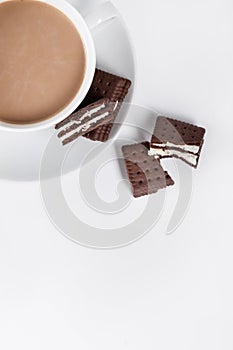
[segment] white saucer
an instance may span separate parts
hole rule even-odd
[[[41,158],[48,142],[54,133],[54,128],[48,129],[36,132],[24,132],[20,133],[4,131],[0,131],[0,178],[18,181],[33,181],[39,179]],[[93,32],[93,36],[97,54],[97,67],[127,77],[134,83],[135,72],[133,52],[128,33],[124,23],[119,13],[117,17],[111,21],[102,25]],[[91,7],[97,5],[103,1],[97,0],[91,1],[85,1],[85,6],[83,1],[69,0],[71,4],[77,7],[81,14],[87,13]],[[68,167],[66,167],[66,172],[70,171],[78,167],[80,163],[78,158],[74,152],[72,158],[70,158]],[[83,138],[78,139],[78,147],[83,150],[88,151],[92,146],[93,142]],[[54,157],[64,151],[62,146],[58,142],[54,144]],[[50,164],[51,168],[47,172],[49,176],[53,176],[53,164]],[[127,97],[127,101],[131,100],[133,92],[132,87]],[[121,119],[125,116],[124,107],[121,112]]]

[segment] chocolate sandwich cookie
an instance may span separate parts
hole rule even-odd
[[[55,128],[59,130],[58,137],[62,139],[62,144],[65,145],[73,141],[79,137],[105,124],[109,124],[114,119],[113,114],[117,106],[118,102],[112,102],[107,98],[103,98],[93,103],[88,105],[88,106],[78,110],[77,112],[71,115],[61,122],[57,124]]]
[[[161,116],[157,118],[155,127],[151,141],[149,154],[159,158],[174,157],[181,159],[190,165],[196,168],[198,164],[199,157],[204,140],[205,129],[188,123],[173,119]]]
[[[152,156],[148,156],[149,143],[138,143],[140,144],[135,144],[123,146],[122,150],[129,179],[132,185],[133,195],[134,197],[138,197],[154,193],[156,193],[158,190],[174,184],[174,182],[167,172],[163,169],[161,165],[159,160]]]
[[[116,118],[120,110],[122,103],[126,96],[131,85],[131,81],[125,78],[97,69],[96,69],[94,78],[90,89],[81,106],[81,107],[85,107],[90,104],[104,97],[108,98],[112,102],[118,102],[117,106],[113,113],[113,120],[109,123],[98,127],[94,130],[85,134],[84,136],[94,141],[98,141],[105,142],[108,140],[113,124],[112,124]]]

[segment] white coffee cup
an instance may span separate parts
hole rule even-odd
[[[28,124],[12,124],[0,121],[0,130],[9,130],[22,132],[23,131],[32,131],[39,130],[53,126],[71,114],[81,103],[85,97],[92,83],[96,66],[96,54],[91,32],[95,27],[104,22],[113,19],[116,15],[117,12],[115,8],[110,2],[106,2],[100,5],[99,7],[88,13],[85,20],[76,9],[66,1],[62,0],[39,0],[42,2],[49,4],[62,12],[70,19],[77,29],[82,39],[85,48],[86,56],[86,72],[81,87],[76,95],[70,103],[61,111],[54,116],[38,123]],[[1,4],[7,0],[0,0]]]

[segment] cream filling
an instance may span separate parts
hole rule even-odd
[[[73,130],[72,130],[68,132],[64,135],[61,138],[62,141],[68,138],[74,134],[79,132],[82,131],[88,131],[89,128],[94,124],[100,120],[104,119],[105,117],[109,115],[109,112],[106,112],[102,114],[85,123],[86,124],[79,125],[81,123],[79,121],[75,122],[72,122],[72,125],[77,124],[79,126]],[[81,118],[80,119],[81,121]]]
[[[82,121],[91,116],[97,113],[101,110],[107,107],[105,103],[103,103],[103,104],[84,113],[79,119],[80,120],[73,120],[65,124],[63,130],[67,133],[60,138],[64,140],[69,137],[74,133],[81,131],[79,130],[85,131],[89,129],[93,123],[95,123],[100,120],[104,118],[110,114],[110,112],[106,112],[95,118],[83,124]],[[73,126],[74,125],[81,125],[73,130],[69,131],[68,131],[71,126]],[[117,101],[116,101],[113,109],[111,112],[116,110],[117,107],[119,102]]]
[[[106,108],[107,107],[105,103],[84,113],[79,119],[80,120],[73,120],[64,125],[63,130],[63,131],[67,132],[62,136],[60,138],[62,142],[76,133],[79,133],[80,131],[84,132],[88,132],[88,129],[90,129],[92,125],[103,119],[116,110],[117,107],[119,102],[117,100],[114,105],[113,109],[98,116],[86,122],[85,121],[86,118],[88,118],[92,117],[92,115],[96,114],[101,110]],[[76,128],[69,131],[70,127],[74,126],[75,124]]]
[[[113,111],[115,111],[118,105],[119,101],[116,101]]]
[[[64,129],[65,131],[71,127],[72,125],[77,124],[77,125],[81,124],[81,122],[87,118],[92,116],[94,114],[98,112],[102,109],[105,108],[105,104],[103,102],[103,104],[86,112],[82,115],[83,116],[78,119],[80,120],[73,120],[64,125],[65,129]]]
[[[156,144],[156,143],[152,146],[156,148],[157,147],[165,147],[178,148],[183,150],[184,151],[191,152],[195,154],[198,153],[199,149],[199,146],[193,145],[189,145],[183,144],[185,145],[180,145],[174,144],[170,142],[165,142],[167,143],[162,143]]]
[[[158,148],[150,148],[149,152],[148,150],[148,155],[156,157],[162,156],[160,157],[171,156],[176,156],[182,159],[195,166],[197,163],[197,161],[198,155],[191,154],[189,153],[185,153],[177,150],[171,149],[166,149],[166,150]]]

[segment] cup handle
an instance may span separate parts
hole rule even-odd
[[[113,4],[108,1],[103,3],[96,7],[85,15],[84,18],[90,30],[93,30],[98,26],[103,23],[111,21],[117,16],[117,10]]]

